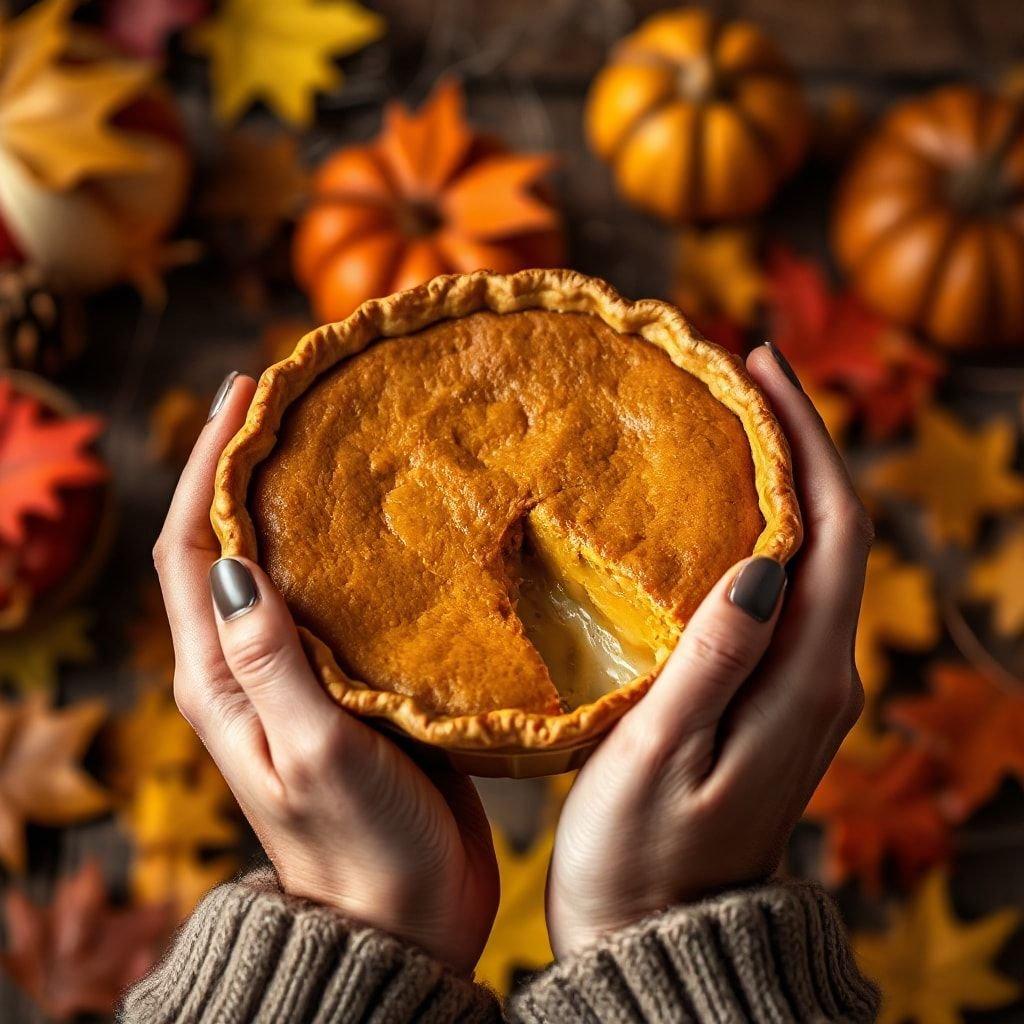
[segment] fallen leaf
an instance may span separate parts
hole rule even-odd
[[[672,300],[683,312],[697,320],[722,315],[738,325],[750,326],[754,323],[765,289],[764,275],[757,254],[756,234],[748,228],[721,227],[706,230],[690,229],[680,232],[676,239],[676,263],[672,293]]]
[[[939,624],[930,571],[925,566],[901,561],[893,547],[881,543],[875,545],[869,557],[855,645],[855,661],[869,700],[877,696],[883,688],[889,669],[885,648],[889,646],[912,651],[926,651],[935,645],[939,638]]]
[[[157,961],[172,924],[166,907],[115,909],[109,906],[107,890],[98,862],[88,861],[74,874],[59,880],[50,906],[36,906],[21,892],[12,888],[3,896],[8,948],[0,956],[4,969],[49,1017],[63,1021],[81,1014],[112,1014],[125,988],[145,974]]]
[[[953,820],[961,821],[992,797],[1004,777],[1015,777],[1024,785],[1024,692],[1006,692],[982,673],[967,665],[941,664],[933,667],[929,676],[931,693],[926,696],[901,698],[890,703],[886,712],[888,721],[911,732],[943,766],[945,779],[942,789],[942,806]]]
[[[123,51],[139,58],[153,59],[163,56],[170,36],[198,22],[208,11],[208,0],[105,0],[103,22],[104,34]]]
[[[53,520],[59,517],[61,510],[60,488],[97,484],[107,478],[107,468],[88,448],[102,430],[102,421],[94,416],[46,417],[38,402],[15,391],[9,378],[0,379],[0,539],[16,544],[25,539],[25,517],[34,515]]]
[[[210,58],[215,112],[222,121],[231,121],[242,115],[256,100],[262,100],[282,118],[297,125],[308,125],[312,119],[314,93],[335,89],[343,78],[331,59],[357,51],[382,36],[385,21],[352,0],[276,0],[271,5],[262,0],[225,0],[211,19],[191,32],[194,46]]]
[[[923,348],[910,334],[892,325],[867,308],[851,292],[831,293],[823,268],[780,247],[773,251],[768,263],[767,305],[770,337],[791,362],[805,387],[837,389],[849,398],[872,439],[886,438],[912,419],[933,394],[936,385],[944,373],[946,364]]]
[[[1010,468],[1016,442],[1014,427],[1008,418],[994,418],[976,431],[969,430],[949,412],[938,407],[927,407],[920,412],[915,440],[910,449],[882,460],[868,471],[864,479],[871,488],[904,498],[923,507],[928,529],[936,542],[968,545],[973,541],[983,518],[989,514],[1009,511],[1024,505],[1024,478]]]
[[[127,134],[112,126],[109,119],[133,101],[154,75],[151,65],[123,60],[98,60],[85,63],[67,60],[72,30],[70,19],[75,0],[44,0],[20,16],[0,23],[0,50],[4,55],[0,70],[0,150],[19,161],[48,189],[66,190],[95,174],[127,174],[148,169],[151,156]]]
[[[184,466],[207,419],[210,400],[184,388],[173,388],[165,391],[150,413],[149,421],[150,429],[148,449],[150,458],[179,469]]]
[[[968,923],[958,919],[951,904],[946,873],[936,870],[926,877],[908,904],[892,909],[888,928],[882,933],[859,932],[852,941],[861,968],[882,990],[882,1008],[877,1024],[954,1024],[964,1020],[963,1011],[996,1009],[1015,1001],[1021,994],[1021,986],[1000,974],[991,963],[1021,922],[1020,912],[1009,908]]]
[[[878,896],[882,890],[882,871],[886,856],[891,856],[903,884],[908,885],[924,870],[947,859],[950,851],[950,827],[940,810],[937,799],[940,778],[937,765],[929,755],[896,740],[888,755],[873,763],[864,764],[842,753],[835,758],[807,807],[806,818],[825,827],[825,875],[830,884],[838,884],[855,875],[871,895]]]
[[[0,633],[0,681],[6,681],[22,692],[37,691],[51,693],[56,689],[58,666],[62,664],[87,664],[94,658],[94,649],[88,635],[92,616],[81,610],[73,610],[35,625],[31,625],[10,633]]]
[[[248,248],[258,250],[266,246],[286,222],[295,217],[308,197],[309,175],[299,161],[297,140],[291,135],[281,133],[268,135],[249,131],[234,131],[225,140],[222,154],[199,201],[200,215],[231,228],[235,245],[239,229],[245,232]]]
[[[33,695],[18,703],[0,702],[0,862],[12,871],[24,871],[26,856],[24,825],[30,823],[51,826],[63,826],[97,816],[110,808],[110,795],[77,764],[106,715],[105,705],[99,701],[84,701],[55,710],[40,697]]]
[[[500,878],[501,900],[491,933],[476,970],[476,979],[492,988],[501,995],[507,994],[511,988],[515,971],[536,969],[546,966],[553,958],[548,937],[545,913],[545,897],[547,873],[554,842],[554,826],[548,824],[525,852],[516,851],[497,826],[492,831]]]
[[[968,597],[992,603],[995,627],[1001,634],[1014,635],[1024,632],[1024,524],[1018,524],[1004,538],[995,551],[988,557],[975,562],[968,575],[966,591]]]
[[[132,861],[130,883],[134,901],[142,905],[171,905],[178,921],[190,915],[202,898],[213,888],[232,877],[239,868],[239,858],[232,853],[203,858],[162,849],[140,853]]]

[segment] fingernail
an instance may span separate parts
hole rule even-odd
[[[771,341],[765,343],[765,346],[773,357],[779,367],[788,379],[799,391],[804,392],[798,377],[789,362],[783,354]]]
[[[212,401],[208,415],[207,422],[217,415],[223,406],[229,394],[234,381],[238,375],[238,371],[230,371],[220,385]]]
[[[209,578],[212,596],[218,614],[224,622],[239,617],[253,608],[259,599],[259,593],[252,575],[244,564],[235,559],[229,557],[220,559],[210,569]]]
[[[747,563],[736,576],[728,595],[732,603],[759,622],[764,622],[771,618],[785,583],[785,570],[782,564],[770,558],[758,557]]]

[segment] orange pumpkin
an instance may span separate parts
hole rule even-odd
[[[754,25],[746,21],[721,22],[701,9],[681,9],[654,15],[618,44],[609,63],[598,75],[591,88],[586,107],[586,132],[593,150],[612,166],[619,190],[632,203],[668,221],[712,221],[754,215],[768,203],[782,181],[796,169],[806,151],[809,134],[809,116],[799,84],[772,41]]]
[[[541,180],[554,161],[546,155],[509,153],[499,142],[476,133],[464,120],[462,91],[454,81],[443,82],[415,115],[396,102],[387,107],[383,131],[372,144],[342,149],[325,162],[314,177],[312,202],[298,224],[293,249],[295,274],[322,322],[343,319],[366,299],[413,287],[439,274],[487,269],[503,272],[557,265],[564,259],[560,218],[541,191]]]
[[[834,220],[833,240],[837,258],[864,300],[890,319],[923,331],[938,343],[951,348],[994,347],[1024,342],[1024,118],[1017,103],[970,86],[953,86],[896,105],[857,156],[841,187]]]

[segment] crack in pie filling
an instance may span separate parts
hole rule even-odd
[[[283,593],[301,630],[310,659],[330,692],[350,711],[388,719],[415,738],[450,747],[526,750],[594,739],[644,693],[702,597],[731,565],[754,552],[786,560],[800,543],[800,525],[786,444],[766,403],[735,359],[696,336],[680,313],[660,302],[625,303],[607,285],[568,271],[528,271],[508,276],[485,273],[439,278],[421,288],[365,304],[350,319],[308,334],[290,358],[265,372],[245,425],[222,456],[212,517],[225,554],[257,559]]]

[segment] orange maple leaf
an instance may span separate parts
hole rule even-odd
[[[46,418],[37,400],[16,393],[9,379],[0,379],[0,538],[16,545],[25,539],[25,516],[36,515],[52,520],[59,517],[62,507],[59,488],[96,484],[107,478],[107,467],[87,449],[102,430],[102,420],[92,416],[76,416],[65,418]]]
[[[988,557],[977,561],[972,567],[968,577],[967,594],[970,598],[992,602],[994,610],[993,616],[996,630],[1007,635],[1016,635],[1024,630],[1024,524],[1018,524],[1003,540],[999,547]]]
[[[825,874],[835,885],[855,875],[872,895],[881,894],[882,871],[887,855],[892,857],[904,885],[910,884],[923,870],[945,860],[950,851],[950,825],[939,808],[937,795],[940,778],[936,762],[925,752],[901,743],[894,743],[890,752],[875,763],[862,763],[841,753],[836,757],[807,807],[806,818],[823,825],[826,831]]]
[[[1024,784],[1024,691],[1013,693],[1003,690],[982,673],[966,665],[943,664],[935,666],[930,673],[931,694],[927,696],[904,698],[892,701],[887,710],[888,721],[910,731],[943,766],[945,781],[941,792],[942,807],[953,820],[961,821],[993,796],[1003,778],[1013,775]]]

